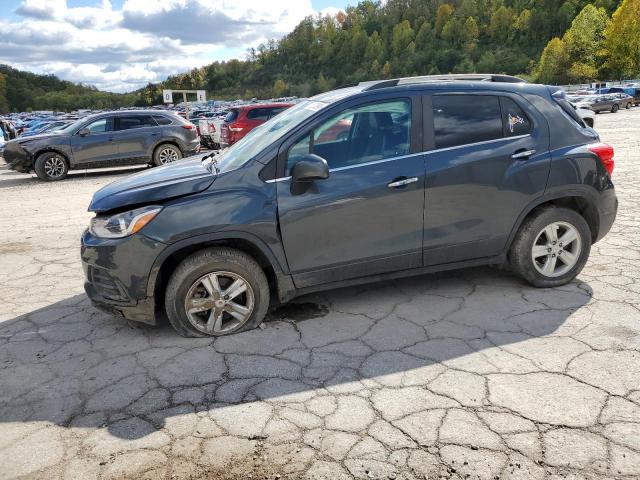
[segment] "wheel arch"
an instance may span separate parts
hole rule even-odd
[[[271,293],[276,295],[278,301],[284,301],[292,297],[295,290],[290,276],[284,273],[283,269],[276,257],[268,246],[260,239],[250,234],[243,232],[233,232],[214,235],[203,235],[177,242],[163,251],[152,268],[147,286],[147,296],[154,298],[156,315],[164,315],[164,299],[167,283],[175,268],[187,257],[201,250],[214,247],[224,247],[236,249],[250,255],[260,266],[266,275]]]
[[[35,161],[42,155],[48,153],[55,153],[61,155],[67,163],[69,170],[73,169],[73,165],[71,161],[71,155],[67,152],[62,149],[57,148],[50,146],[48,146],[43,148],[32,154],[33,162],[33,166],[35,166]]]
[[[169,139],[162,139],[158,141],[155,145],[152,150],[151,157],[152,161],[154,159],[157,151],[161,146],[168,144],[175,146],[181,153],[184,157],[184,150],[180,144],[176,139],[171,138]]]
[[[531,204],[523,211],[511,232],[504,252],[509,252],[509,251],[517,233],[526,219],[540,209],[549,206],[553,206],[567,208],[575,211],[581,215],[586,221],[591,231],[592,239],[593,244],[597,238],[600,226],[600,222],[596,202],[586,192],[580,191],[573,191],[566,194],[560,194],[545,196],[540,198]]]

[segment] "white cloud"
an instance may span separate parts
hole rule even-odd
[[[15,11],[17,19],[0,19],[0,63],[7,63],[17,68],[42,73],[51,73],[72,81],[95,85],[99,88],[111,91],[130,91],[151,82],[161,81],[171,74],[175,74],[218,60],[237,58],[248,48],[272,38],[279,38],[293,29],[302,18],[315,13],[309,0],[126,0],[120,9],[116,9],[109,0],[97,0],[94,6],[68,7],[66,0],[23,0]],[[339,10],[328,7],[321,14],[333,14]]]

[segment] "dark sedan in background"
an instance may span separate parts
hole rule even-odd
[[[173,113],[154,110],[138,110],[103,113],[84,118],[61,130],[48,134],[16,139],[7,143],[5,147],[4,158],[11,169],[27,173],[34,170],[40,179],[48,181],[60,180],[65,178],[69,170],[141,164],[163,165],[198,152],[200,145],[200,140],[194,125]]]
[[[629,108],[627,106],[632,99],[624,99],[616,97],[614,94],[605,94],[601,95],[594,95],[583,97],[576,101],[577,108],[587,106],[596,113],[605,112],[609,112],[616,113],[621,108]]]

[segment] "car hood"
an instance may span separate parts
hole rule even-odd
[[[61,134],[43,133],[44,134],[29,135],[25,137],[19,137],[13,140],[14,141],[19,144],[25,144],[31,142],[41,141],[51,139],[55,137],[56,139],[61,138]]]
[[[167,166],[153,168],[127,177],[107,185],[95,193],[89,207],[89,211],[102,212],[132,205],[148,204],[197,193],[205,190],[212,184],[216,177],[202,162],[199,156],[188,160],[182,160]]]

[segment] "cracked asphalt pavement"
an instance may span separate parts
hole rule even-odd
[[[467,479],[640,478],[640,108],[596,117],[601,137],[616,147],[615,181],[621,207],[611,234],[595,246],[585,270],[574,283],[558,289],[532,289],[507,272],[485,267],[338,290],[304,297],[271,312],[262,329],[214,340],[180,338],[170,327],[150,328],[107,316],[91,307],[83,292],[78,240],[90,217],[86,210],[92,192],[128,171],[73,173],[67,181],[49,184],[0,168],[0,478],[271,479]]]

